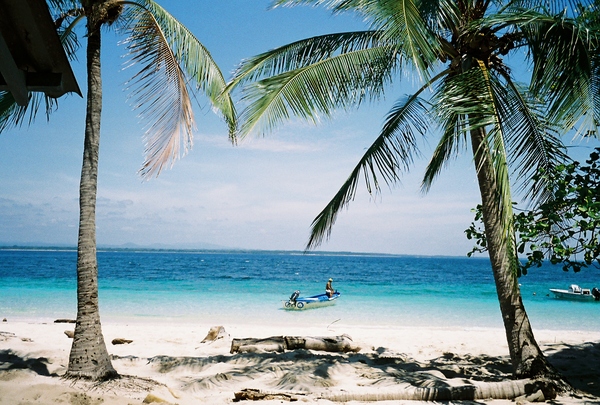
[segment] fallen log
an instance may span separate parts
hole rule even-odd
[[[253,353],[276,352],[280,353],[285,351],[285,341],[283,336],[277,336],[262,339],[250,338],[233,338],[231,346],[230,353]]]
[[[344,334],[340,336],[330,337],[285,337],[286,347],[287,350],[305,349],[311,350],[333,352],[340,352],[344,353],[351,352],[357,352],[362,349],[354,343],[349,335]]]
[[[514,400],[524,402],[543,402],[547,400],[542,391],[546,382],[538,380],[522,379],[524,380],[512,380],[500,382],[486,382],[465,380],[463,385],[432,387],[417,387],[407,384],[395,389],[388,391],[384,389],[373,392],[350,392],[346,391],[318,395],[319,399],[342,403],[353,401],[369,402],[397,400],[410,401],[470,401],[498,399]],[[281,392],[267,392],[254,389],[242,389],[241,391],[234,393],[235,398],[233,402],[245,400],[280,400],[295,401],[299,399],[297,393]]]
[[[345,335],[330,337],[316,337],[278,336],[261,339],[251,338],[233,338],[230,353],[242,353],[249,352],[253,353],[268,352],[282,352],[289,350],[305,349],[310,350],[345,353],[350,352],[357,352],[362,349],[353,342],[350,336]]]
[[[361,401],[365,402],[406,400],[417,401],[468,401],[492,399],[502,399],[513,400],[517,398],[522,398],[528,401],[544,402],[546,399],[543,394],[538,381],[524,379],[499,382],[491,382],[469,381],[465,385],[457,386],[431,387],[422,387],[406,386],[402,389],[397,389],[393,391],[355,392],[343,392],[321,396],[320,398],[335,402]]]
[[[238,402],[244,400],[251,400],[255,401],[260,400],[284,400],[292,402],[298,401],[297,397],[293,395],[285,393],[275,393],[263,392],[259,390],[255,389],[244,389],[234,394],[234,398],[233,402]]]

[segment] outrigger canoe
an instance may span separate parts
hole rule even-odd
[[[339,297],[341,293],[337,291],[334,292],[330,298],[327,294],[321,294],[308,297],[299,297],[300,291],[297,290],[291,295],[289,300],[284,302],[284,308],[290,310],[298,310],[333,305]]]

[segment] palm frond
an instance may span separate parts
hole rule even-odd
[[[184,26],[153,1],[140,1],[140,7],[130,3],[124,16],[129,33],[127,43],[131,65],[141,66],[139,70],[128,83],[134,109],[141,109],[140,116],[146,120],[146,159],[140,171],[143,177],[158,175],[165,165],[172,164],[192,146],[193,140],[194,119],[188,84],[203,90],[213,104],[223,115],[229,126],[231,137],[236,130],[235,112],[231,98],[222,94],[225,84],[222,74],[205,48]]]
[[[231,140],[235,141],[233,137],[237,126],[235,109],[232,99],[223,92],[226,86],[226,82],[220,69],[205,46],[195,37],[193,33],[153,0],[144,0],[147,9],[151,11],[161,28],[165,38],[179,63],[182,69],[190,80],[192,86],[203,91],[217,110],[221,113],[229,128]]]
[[[11,128],[18,128],[24,124],[31,125],[43,104],[45,111],[46,119],[49,120],[51,114],[56,108],[58,104],[57,99],[45,96],[42,92],[29,92],[29,100],[26,106],[18,106],[11,92],[0,91],[0,133]]]
[[[311,249],[321,244],[324,239],[329,237],[333,226],[340,211],[352,201],[355,195],[358,182],[361,174],[365,177],[366,187],[369,193],[377,192],[381,189],[379,176],[387,183],[398,182],[401,171],[407,171],[415,155],[419,155],[418,139],[427,133],[429,124],[426,113],[430,106],[423,100],[418,95],[431,84],[429,83],[416,93],[405,99],[400,100],[390,111],[380,134],[376,140],[368,149],[343,185],[332,199],[314,220],[311,226],[311,234],[306,249]]]
[[[508,149],[510,158],[509,164],[516,169],[516,179],[519,183],[519,191],[525,192],[525,197],[533,200],[542,201],[549,197],[546,185],[542,182],[531,182],[530,178],[541,169],[547,171],[566,160],[565,148],[554,129],[546,119],[543,104],[537,99],[532,96],[524,86],[520,86],[501,72],[500,76],[490,75],[491,87]]]
[[[352,12],[363,16],[372,30],[381,31],[387,39],[397,44],[397,51],[402,54],[406,60],[412,62],[414,68],[423,79],[427,80],[429,76],[428,69],[437,61],[440,54],[440,44],[437,37],[432,31],[428,20],[432,14],[426,14],[428,10],[422,6],[421,1],[412,0],[288,0],[274,1],[275,6],[311,5],[316,6],[322,5],[330,9],[335,13]]]
[[[482,153],[489,156],[493,166],[495,180],[498,195],[497,208],[505,228],[509,229],[512,212],[512,207],[507,156],[502,120],[496,102],[490,73],[484,63],[476,60],[477,64],[461,74],[448,75],[437,90],[432,103],[435,107],[433,111],[435,118],[444,130],[444,134],[437,146],[432,159],[429,163],[422,184],[423,191],[427,191],[435,178],[449,158],[455,154],[468,135],[477,131],[487,134],[480,151],[474,149],[474,154]],[[483,167],[474,167],[479,172]]]
[[[336,108],[346,108],[360,103],[368,97],[373,98],[382,94],[385,84],[389,82],[394,71],[402,63],[392,47],[374,47],[355,50],[334,56],[303,67],[261,80],[245,87],[243,91],[243,99],[249,106],[241,113],[241,134],[247,134],[257,128],[269,130],[293,115],[316,123],[322,117],[329,117]]]
[[[530,49],[530,54],[533,61],[533,71],[531,85],[531,90],[534,94],[545,98],[549,106],[547,114],[550,121],[561,125],[565,129],[570,131],[580,119],[584,120],[580,127],[582,131],[595,130],[596,125],[590,112],[598,109],[593,92],[593,81],[598,79],[593,76],[599,72],[594,69],[597,50],[600,43],[600,32],[596,30],[591,30],[584,24],[577,20],[560,15],[537,20],[521,28],[525,36]]]
[[[441,52],[441,46],[436,35],[431,31],[431,27],[422,15],[419,1],[411,0],[384,0],[380,1],[374,1],[372,10],[367,9],[368,14],[376,16],[373,26],[384,31],[387,36],[398,43],[398,51],[402,53],[407,61],[412,61],[414,67],[423,80],[429,80],[429,69],[436,63]]]
[[[468,123],[465,116],[458,114],[448,117],[442,124],[442,135],[438,143],[426,168],[421,185],[421,192],[428,193],[435,179],[453,156],[456,156],[460,151],[461,145],[466,145],[467,135],[466,127]]]
[[[55,16],[55,26],[61,42],[70,61],[77,60],[77,51],[81,45],[75,30],[76,25],[86,17],[82,8],[77,7],[77,4],[70,4],[74,2],[65,2],[65,4],[60,4],[64,7],[71,6],[74,8],[62,9],[54,9],[53,12]]]
[[[572,15],[578,12],[581,6],[590,5],[594,3],[594,0],[522,0],[514,0],[508,3],[510,8],[519,8],[525,10],[535,8],[542,8],[546,10],[551,14],[563,13]]]
[[[306,67],[336,55],[377,47],[393,45],[383,42],[381,32],[377,31],[357,31],[322,35],[294,42],[289,44],[263,53],[251,58],[244,60],[236,70],[228,86],[228,91],[244,83]]]
[[[466,147],[470,131],[484,130],[497,125],[496,113],[494,105],[489,93],[489,89],[480,69],[472,68],[463,73],[447,75],[437,90],[432,100],[434,107],[431,114],[443,130],[442,135],[426,168],[420,189],[425,193],[429,191],[435,179],[451,158],[457,156],[461,149]]]
[[[478,61],[477,67],[470,70],[479,76],[477,92],[479,100],[481,100],[492,124],[488,126],[487,136],[481,147],[482,151],[474,151],[474,155],[478,153],[488,154],[493,166],[495,180],[497,203],[497,214],[503,226],[506,246],[513,249],[515,242],[512,199],[508,155],[506,144],[506,137],[500,107],[494,91],[494,76],[482,61]],[[470,115],[469,120],[478,119],[478,115]],[[476,130],[485,130],[483,126],[475,125]],[[514,250],[511,255],[516,257]],[[475,170],[482,170],[478,166]]]

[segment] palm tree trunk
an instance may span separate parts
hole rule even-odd
[[[547,377],[556,381],[563,381],[557,372],[547,361],[536,341],[526,312],[523,304],[517,277],[517,257],[514,248],[514,236],[506,238],[506,232],[500,213],[500,194],[489,149],[486,142],[486,134],[484,129],[471,130],[471,137],[474,159],[482,202],[482,211],[488,250],[495,282],[515,378],[528,378]]]
[[[98,301],[98,270],[96,252],[96,233],[95,216],[97,184],[102,96],[100,55],[101,36],[99,24],[95,24],[88,19],[87,58],[87,72],[88,82],[86,122],[84,148],[80,187],[80,217],[78,243],[77,276],[77,316],[73,342],[70,354],[67,376],[75,378],[86,378],[94,380],[100,380],[117,377],[118,375],[111,363],[102,334]]]

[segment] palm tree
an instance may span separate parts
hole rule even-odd
[[[551,167],[565,157],[558,134],[577,125],[583,130],[595,128],[598,60],[594,53],[598,37],[595,31],[586,29],[583,20],[577,19],[579,8],[558,1],[528,0],[505,1],[477,0],[276,0],[273,6],[324,5],[336,13],[359,13],[369,26],[363,31],[328,34],[297,41],[248,59],[240,65],[228,87],[229,92],[240,86],[245,109],[240,113],[240,135],[270,131],[292,116],[316,123],[337,109],[346,109],[380,98],[391,83],[412,71],[420,80],[421,86],[414,93],[396,101],[389,111],[382,129],[340,189],[313,222],[307,249],[316,247],[330,234],[337,215],[354,197],[361,174],[369,192],[379,192],[381,183],[397,182],[419,154],[422,139],[439,134],[439,138],[423,177],[422,188],[426,192],[445,165],[470,145],[482,201],[484,222],[492,268],[515,376],[521,378],[547,376],[561,381],[537,345],[522,301],[517,279],[518,271],[512,216],[510,178],[518,179],[523,196],[535,202],[545,197],[542,184],[530,185],[527,181],[537,169]],[[529,86],[518,83],[505,60],[509,56],[519,59],[522,54],[533,68]]]
[[[195,122],[189,92],[196,90],[203,91],[228,124],[230,137],[233,142],[236,123],[234,108],[230,98],[222,95],[225,84],[224,77],[209,53],[193,34],[172,16],[152,0],[49,0],[50,9],[57,18],[56,25],[68,52],[72,54],[78,47],[75,26],[81,21],[86,21],[85,37],[87,41],[87,105],[84,148],[80,187],[80,215],[77,257],[77,318],[67,373],[67,377],[100,380],[118,376],[111,363],[102,334],[98,304],[98,269],[96,253],[96,232],[95,217],[102,97],[101,66],[101,31],[109,26],[127,34],[127,46],[130,58],[130,66],[140,66],[139,70],[128,84],[136,108],[142,108],[142,115],[147,121],[145,161],[140,171],[143,177],[157,176],[166,165],[170,165],[191,147]],[[30,104],[24,107],[10,106],[11,95],[5,94],[0,98],[1,128],[21,124],[29,114],[34,115],[43,103],[40,95],[30,95]],[[54,104],[46,98],[47,112]]]

